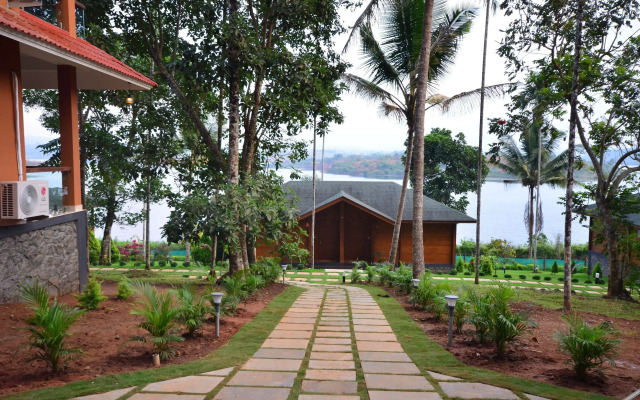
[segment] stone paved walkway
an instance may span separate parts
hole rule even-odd
[[[297,284],[307,289],[293,304],[258,351],[243,365],[191,376],[153,383],[139,388],[134,387],[78,398],[82,400],[202,400],[206,399],[223,400],[257,399],[262,400],[359,400],[367,393],[370,400],[386,400],[493,399],[521,399],[510,390],[427,371],[421,371],[404,351],[378,305],[366,290],[350,287]],[[522,394],[532,400],[546,400],[540,397]]]

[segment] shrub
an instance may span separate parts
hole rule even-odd
[[[127,300],[131,295],[133,293],[131,288],[129,284],[125,281],[121,281],[118,285],[116,296],[117,301],[118,300]]]
[[[546,275],[543,279],[546,281],[551,281],[551,277],[547,276]]]
[[[277,258],[270,257],[272,258],[264,258],[251,266],[251,270],[254,275],[261,276],[263,280],[265,285],[277,281],[280,277],[282,273],[282,270],[280,266],[280,260]]]
[[[604,279],[600,278],[596,278],[598,279],[595,279],[595,283],[598,284],[605,284],[605,283]]]
[[[592,274],[592,276],[595,278],[597,272],[599,275],[599,277],[603,277],[602,270],[600,263],[601,262],[597,262],[593,269]]]
[[[178,299],[179,303],[177,318],[178,321],[183,324],[188,331],[190,336],[194,337],[201,327],[204,319],[207,313],[207,307],[205,298],[198,295],[194,287],[192,286],[185,286],[174,291]]]
[[[448,312],[448,308],[445,296],[451,292],[448,282],[443,282],[435,283],[431,278],[430,274],[426,273],[421,276],[421,277],[417,287],[411,292],[411,299],[413,304],[422,308],[426,311],[433,313],[435,319],[439,321]]]
[[[112,239],[111,243],[110,252],[110,259],[112,263],[116,263],[120,261],[121,259],[121,254],[119,249],[115,242]]]
[[[571,281],[573,283],[578,283],[579,281],[580,280],[576,278],[572,278]]]
[[[357,266],[354,266],[352,270],[351,277],[351,283],[359,283],[362,277],[360,272]]]
[[[481,276],[485,276],[485,273],[483,272],[479,272],[479,274],[477,275]]]
[[[183,267],[190,267],[190,262],[186,261],[184,262],[183,263]]]
[[[484,296],[480,296],[475,290],[468,288],[465,293],[465,299],[468,303],[470,308],[470,314],[466,321],[473,325],[475,329],[474,333],[479,343],[485,343],[488,337],[488,326],[490,307]]]
[[[178,266],[178,262],[172,261],[170,264],[172,268],[176,268]]]
[[[366,269],[367,278],[367,282],[372,282],[375,276],[375,271],[373,267],[371,266],[367,266]]]
[[[531,277],[533,278],[531,279],[536,280],[541,280],[541,277],[539,275],[535,275]]]
[[[467,318],[467,315],[469,311],[469,304],[463,299],[458,299],[454,307],[453,322],[456,329],[456,333],[461,333],[463,332],[462,328]]]
[[[412,281],[413,277],[413,273],[412,268],[408,267],[407,265],[401,264],[399,268],[394,272],[392,274],[392,284],[400,290],[410,293],[413,286],[413,282]]]
[[[485,275],[489,275],[493,274],[494,266],[496,263],[495,257],[491,256],[481,256],[480,261],[481,262],[480,267],[480,271]]]
[[[245,299],[247,296],[246,290],[245,292],[243,288],[243,283],[240,274],[235,274],[232,276],[227,277],[222,281],[222,286],[227,296],[232,296],[238,298],[240,302]]]
[[[556,339],[559,343],[558,349],[561,353],[569,355],[572,361],[574,370],[579,379],[584,380],[588,371],[592,369],[597,368],[607,360],[613,364],[614,361],[612,357],[616,355],[616,350],[621,340],[610,337],[617,332],[610,322],[604,322],[593,328],[591,327],[575,313],[572,317],[563,316],[563,319],[569,324],[568,331],[562,332],[556,332]]]
[[[460,273],[463,273],[465,270],[465,265],[466,263],[460,258],[458,258],[458,259],[455,266],[455,270]]]
[[[99,307],[100,303],[108,298],[102,294],[101,287],[101,283],[94,278],[90,277],[83,293],[79,295],[74,295],[78,300],[79,305],[84,309],[89,310],[93,310]]]
[[[559,267],[557,261],[558,260],[554,260],[554,261],[551,268],[551,273],[554,274],[558,273],[559,271]]]
[[[161,244],[157,245],[153,253],[155,259],[156,258],[162,261],[168,261],[170,256],[171,251],[171,247],[166,243],[159,243]]]
[[[510,278],[508,279],[512,278],[512,275],[510,274],[505,274],[504,277],[506,278]]]
[[[466,276],[470,276],[472,273],[469,271],[465,271],[464,274]]]
[[[557,280],[560,282],[564,282],[564,277],[559,277]]]
[[[83,351],[78,347],[67,347],[66,340],[72,334],[68,332],[71,327],[82,315],[84,311],[61,304],[55,298],[50,305],[46,287],[40,285],[37,281],[29,286],[20,285],[20,294],[34,314],[24,321],[30,325],[24,329],[30,333],[28,346],[30,355],[27,360],[31,362],[38,360],[44,361],[51,370],[53,374],[57,374],[61,368],[65,366],[67,360],[77,357]]]
[[[529,319],[528,314],[522,312],[514,314],[507,303],[514,297],[515,293],[513,289],[503,285],[498,286],[500,287],[490,289],[487,295],[491,304],[490,309],[489,332],[489,336],[495,343],[498,358],[504,356],[508,344],[522,334],[529,331],[536,326],[534,322]]]
[[[173,293],[169,291],[161,293],[153,286],[144,282],[132,281],[131,284],[134,291],[140,295],[139,299],[131,312],[133,314],[142,316],[145,320],[136,326],[148,331],[148,335],[131,337],[127,343],[131,341],[139,341],[145,343],[151,343],[155,348],[161,359],[165,360],[174,356],[176,351],[171,347],[172,343],[185,341],[182,336],[174,333],[177,320],[180,311],[175,305],[175,299]]]
[[[390,286],[391,282],[392,274],[388,266],[383,266],[378,269],[378,273],[381,285]]]
[[[457,276],[458,271],[456,269],[452,269],[449,273],[449,275],[455,276],[456,274]]]
[[[248,294],[252,294],[264,286],[264,281],[262,277],[257,275],[247,274],[245,277],[243,288]]]
[[[525,278],[526,280],[526,275],[519,275],[519,278],[524,280]]]
[[[583,282],[586,284],[590,284],[594,283],[590,280],[588,279]]]
[[[95,236],[93,232],[90,232],[89,237],[89,260],[92,265],[98,265],[100,257],[100,253],[101,245],[99,240]]]
[[[165,267],[167,263],[165,260],[160,260],[159,262],[159,266],[161,267]],[[155,265],[155,262],[154,263]]]
[[[126,264],[126,261],[122,260],[120,262],[119,260],[119,265],[122,267],[126,266],[127,262]]]

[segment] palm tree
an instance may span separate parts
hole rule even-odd
[[[395,117],[398,121],[407,123],[407,154],[401,194],[393,235],[389,258],[389,263],[396,263],[400,229],[412,158],[417,80],[417,68],[419,59],[424,3],[414,0],[394,0],[387,3],[382,18],[382,40],[378,41],[374,36],[370,22],[364,22],[363,15],[359,19],[361,26],[358,32],[361,44],[361,53],[369,79],[350,74],[344,74],[344,80],[353,90],[356,95],[378,103],[381,115]],[[431,84],[444,75],[453,62],[459,41],[469,30],[472,18],[476,15],[476,9],[459,9],[446,12],[446,0],[437,0],[434,9],[433,27],[429,71],[428,77]],[[434,94],[429,97],[430,107],[441,106],[443,111],[448,110],[455,102],[472,99],[478,96],[479,90],[474,90],[450,97]],[[504,93],[505,85],[497,85],[486,88],[487,96],[498,96]]]
[[[539,216],[538,220],[542,221],[542,213],[540,209],[534,211],[535,189],[539,185],[547,184],[553,187],[566,187],[566,175],[569,152],[565,151],[555,155],[555,150],[564,134],[554,129],[548,129],[545,135],[540,134],[543,127],[541,122],[535,121],[529,125],[522,134],[518,143],[510,136],[501,140],[502,147],[499,153],[500,159],[495,163],[508,174],[512,175],[516,179],[504,182],[513,184],[520,183],[529,190],[528,201],[525,207],[525,224],[528,230],[529,242],[529,257],[532,257],[534,228],[534,212]],[[538,197],[539,207],[542,206]],[[541,229],[540,223],[537,229]]]

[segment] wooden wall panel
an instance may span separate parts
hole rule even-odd
[[[372,262],[372,230],[373,216],[349,204],[344,204],[344,230],[344,262],[351,262],[361,260]]]
[[[340,225],[339,221],[340,213],[340,206],[337,204],[317,213],[316,218],[315,258],[317,262],[334,262],[340,258],[340,245],[339,241],[340,233]]]
[[[373,259],[374,262],[384,262],[388,261],[392,238],[393,230],[393,225],[384,221],[375,218],[373,228],[373,241],[372,245]]]
[[[450,223],[428,223],[424,225],[424,240],[425,262],[427,264],[453,264],[452,255],[452,249],[454,246],[454,242],[452,241],[453,231],[455,229],[455,225]]]

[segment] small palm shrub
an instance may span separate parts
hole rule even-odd
[[[619,345],[620,340],[611,337],[617,332],[610,322],[604,322],[593,328],[588,325],[585,321],[576,314],[572,316],[563,316],[563,319],[569,324],[568,330],[564,332],[556,331],[556,339],[559,343],[558,350],[562,353],[570,356],[572,364],[578,378],[584,380],[588,371],[598,367],[608,360],[613,365],[614,361],[612,357],[616,355],[616,350]]]
[[[399,268],[395,271],[392,274],[391,280],[393,285],[406,293],[410,293],[413,286],[413,281],[412,283],[413,276],[413,272],[411,267],[401,264]]]
[[[375,269],[371,266],[367,265],[366,270],[367,282],[371,283],[373,280],[375,276]]]
[[[467,288],[465,294],[465,300],[469,305],[469,315],[466,322],[472,324],[475,328],[474,333],[477,341],[482,344],[486,342],[488,338],[490,306],[485,296],[479,295],[476,291],[471,288]]]
[[[130,297],[133,292],[129,284],[125,281],[121,281],[118,285],[116,296],[117,301],[118,300],[126,300]]]
[[[495,343],[498,357],[503,357],[506,351],[508,344],[524,333],[529,331],[536,326],[534,322],[530,320],[527,314],[522,312],[516,314],[512,312],[508,304],[515,295],[514,289],[501,285],[488,291],[487,297],[490,303],[489,311],[488,332],[489,336]]]
[[[264,281],[261,276],[249,274],[248,273],[245,277],[243,288],[249,295],[254,293],[264,286]]]
[[[94,278],[90,277],[83,293],[79,295],[74,295],[78,300],[79,305],[84,309],[89,310],[93,310],[99,307],[100,303],[108,298],[102,294],[101,287],[101,283]]]
[[[72,334],[68,332],[71,327],[82,315],[84,311],[61,304],[55,298],[50,305],[46,287],[40,285],[37,281],[28,286],[21,285],[20,294],[34,314],[25,320],[30,326],[23,328],[30,333],[28,346],[29,352],[28,362],[39,360],[45,361],[53,374],[57,374],[61,368],[65,366],[67,360],[77,357],[83,351],[78,347],[68,347],[65,340]]]
[[[261,276],[266,284],[278,281],[282,274],[282,270],[279,263],[280,259],[271,257],[272,258],[264,258],[259,261],[251,266],[251,270],[254,275]]]
[[[194,337],[201,327],[208,311],[205,298],[197,294],[195,288],[192,286],[184,286],[184,287],[174,290],[174,292],[177,297],[179,304],[177,319],[179,322],[183,324],[188,331],[190,336]]]
[[[174,356],[176,351],[170,346],[173,343],[185,341],[183,337],[175,333],[175,327],[180,311],[175,305],[175,299],[173,293],[169,291],[162,293],[158,291],[155,287],[145,282],[136,281],[132,281],[131,285],[133,289],[140,297],[130,313],[144,317],[144,321],[137,326],[147,331],[148,335],[131,337],[129,341],[137,341],[145,343],[151,343],[155,348],[161,359],[165,360]]]
[[[445,297],[446,295],[451,293],[450,287],[447,282],[440,282],[436,283],[431,278],[430,274],[425,272],[421,277],[417,287],[411,292],[411,299],[412,303],[428,312],[431,312],[437,321],[441,320],[448,311],[447,304]]]
[[[232,276],[227,277],[222,281],[222,286],[227,296],[231,296],[236,297],[241,301],[247,297],[247,293],[243,287],[242,274],[235,274]]]
[[[390,270],[388,266],[383,266],[378,269],[378,273],[381,285],[388,286],[392,285],[391,284],[392,277],[392,273]]]
[[[469,310],[469,304],[463,299],[459,299],[456,303],[454,308],[453,321],[456,331],[456,333],[462,333],[463,331],[462,329],[464,324],[466,321]]]
[[[357,266],[354,266],[351,273],[351,283],[357,283],[361,281],[362,277],[360,272]]]

